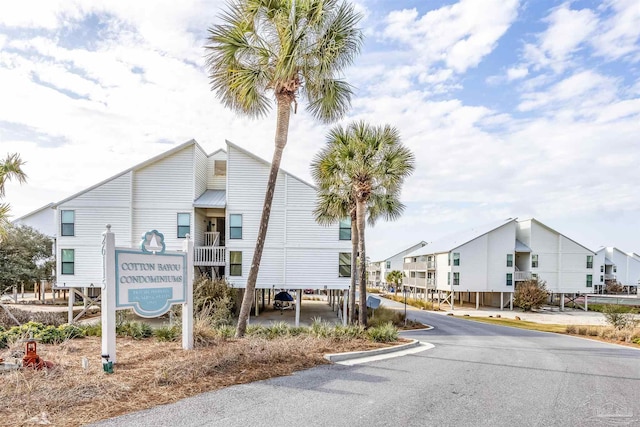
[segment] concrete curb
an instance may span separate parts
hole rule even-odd
[[[331,362],[337,362],[365,357],[373,356],[401,351],[420,346],[421,342],[417,340],[412,340],[412,342],[391,347],[388,347],[365,351],[359,351],[331,354],[325,354],[324,358]]]

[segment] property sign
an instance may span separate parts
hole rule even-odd
[[[184,252],[166,251],[163,234],[154,229],[143,236],[139,248],[115,248],[115,236],[107,224],[107,229],[103,234],[103,257],[104,279],[102,298],[102,354],[114,363],[116,362],[115,333],[115,311],[131,307],[140,317],[157,317],[167,312],[173,304],[182,304],[182,340],[184,349],[193,349],[193,244],[188,235],[184,243]]]

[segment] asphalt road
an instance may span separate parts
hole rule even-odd
[[[416,354],[354,366],[330,365],[299,372],[291,376],[231,387],[96,424],[102,426],[441,426],[640,426],[640,350],[577,338],[485,324],[419,311],[410,311],[411,317],[434,326],[434,330],[407,333],[403,335],[434,344],[434,348]]]

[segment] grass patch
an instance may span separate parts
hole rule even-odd
[[[518,328],[545,332],[566,333],[567,325],[555,324],[545,324],[521,320],[502,318],[490,318],[484,317],[464,316],[459,318],[497,325],[516,327]]]
[[[440,309],[430,301],[420,299],[408,298],[406,300],[407,305],[426,310],[436,311]],[[388,294],[384,297],[403,304],[404,304],[405,300],[402,294],[395,295],[393,294]]]

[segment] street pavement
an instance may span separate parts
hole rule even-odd
[[[433,344],[434,348],[405,356],[351,366],[329,365],[298,372],[290,376],[231,387],[95,424],[101,426],[368,426],[640,426],[640,350],[579,338],[492,325],[416,310],[409,310],[409,317],[433,326],[429,331],[405,332],[404,336]],[[399,304],[384,300],[384,305],[398,307]]]

